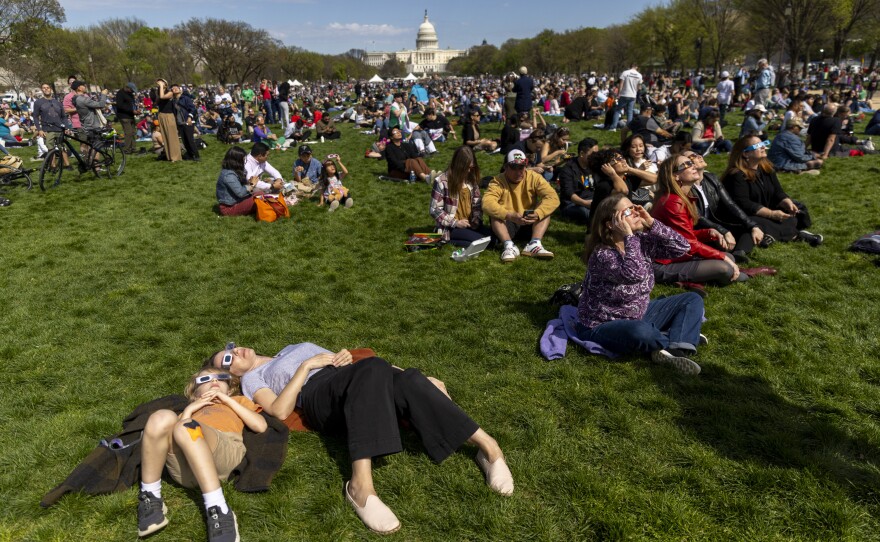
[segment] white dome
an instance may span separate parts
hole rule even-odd
[[[438,49],[438,40],[434,25],[428,20],[427,9],[425,12],[424,22],[420,25],[417,37],[416,50],[428,49]]]

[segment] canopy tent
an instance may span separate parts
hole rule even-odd
[[[404,79],[406,81],[414,81],[418,79],[411,71]]]
[[[288,82],[290,85],[294,87],[299,86],[303,86],[303,84],[297,80],[290,81],[290,79]]]
[[[380,83],[385,81],[377,74],[376,74],[368,81],[371,83]]]
[[[414,95],[416,98],[416,100],[422,103],[428,103],[428,93],[426,89],[419,84],[414,84],[410,90],[409,95]]]

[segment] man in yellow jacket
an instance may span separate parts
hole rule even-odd
[[[503,172],[491,181],[483,197],[483,210],[490,218],[491,230],[502,243],[501,261],[505,263],[511,262],[520,256],[520,250],[514,245],[514,239],[521,237],[530,239],[522,251],[522,255],[545,259],[552,259],[554,254],[543,247],[542,239],[549,226],[551,215],[560,203],[558,195],[546,180],[539,174],[533,171],[527,170],[528,162],[526,155],[521,150],[511,150],[507,156]]]

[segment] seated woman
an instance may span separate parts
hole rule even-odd
[[[627,167],[625,174],[640,180],[640,186],[633,190],[629,197],[633,203],[641,205],[650,210],[653,203],[657,179],[657,165],[646,158],[646,143],[641,135],[633,134],[623,141],[621,150],[625,158]]]
[[[736,262],[744,263],[749,261],[748,255],[756,244],[760,243],[764,235],[760,227],[735,204],[729,194],[715,175],[706,171],[707,165],[702,155],[686,149],[682,154],[693,162],[701,177],[692,187],[689,197],[694,202],[700,217],[696,226],[698,229],[713,228],[723,235],[723,239],[718,242],[721,248],[730,252]]]
[[[763,136],[768,123],[763,121],[763,115],[767,112],[765,107],[761,103],[746,111],[739,137],[741,141],[745,136],[754,135]]]
[[[416,179],[425,182],[431,182],[433,172],[419,155],[419,151],[413,143],[404,141],[402,130],[398,127],[394,127],[389,132],[390,141],[385,146],[385,156],[388,166],[388,176],[397,179],[408,180],[411,172],[415,175]]]
[[[570,142],[570,129],[562,127],[558,129],[544,141],[541,147],[539,158],[539,163],[544,169],[543,176],[549,181],[553,179],[554,173],[554,169],[562,165],[565,160]]]
[[[478,109],[473,109],[465,120],[463,131],[462,140],[464,144],[470,147],[475,151],[482,150],[488,152],[493,152],[498,148],[499,142],[489,139],[481,138],[479,127],[481,114]]]
[[[733,145],[730,141],[724,138],[720,122],[719,123],[720,115],[715,109],[706,114],[704,119],[696,122],[692,131],[692,149],[697,152],[703,154],[711,150],[718,152],[730,152]]]
[[[225,216],[241,216],[255,213],[255,205],[252,192],[254,187],[247,178],[245,170],[245,160],[248,153],[240,147],[234,146],[227,150],[222,163],[222,168],[217,181],[216,192],[220,213]]]
[[[153,121],[152,127],[152,131],[151,140],[152,141],[151,150],[154,154],[160,155],[160,158],[164,153],[164,137],[160,129],[158,121]]]
[[[782,189],[772,164],[767,158],[766,143],[755,136],[739,139],[734,146],[729,157],[727,170],[722,179],[722,183],[735,203],[760,227],[765,235],[758,246],[765,247],[776,241],[804,241],[815,247],[821,244],[824,239],[822,235],[812,233],[806,230],[812,223],[805,205],[795,203]]]
[[[642,186],[643,180],[633,175],[626,175],[630,167],[623,156],[617,149],[607,148],[591,153],[587,161],[589,169],[594,174],[594,193],[591,208],[591,214],[594,214],[595,210],[602,201],[614,193],[619,193],[629,198],[635,190]]]
[[[284,421],[299,405],[306,426],[322,434],[344,433],[347,442],[353,476],[344,486],[345,497],[367,527],[380,534],[393,533],[401,527],[396,515],[379,499],[374,487],[372,473],[372,458],[401,452],[402,448],[398,422],[405,418],[421,440],[428,455],[436,462],[441,462],[467,441],[480,449],[475,458],[491,489],[503,495],[511,495],[514,489],[513,479],[498,443],[483,430],[442,391],[417,369],[400,370],[377,356],[352,364],[352,355],[347,349],[334,353],[309,342],[287,346],[274,357],[258,355],[251,349],[231,345],[206,359],[206,366],[227,369],[233,374],[241,377],[243,394],[254,400],[268,414]]]
[[[257,433],[265,432],[268,425],[252,401],[240,395],[239,379],[223,369],[204,368],[193,376],[185,388],[185,395],[191,402],[179,416],[172,410],[158,410],[149,417],[144,430],[141,448],[141,479],[138,497],[138,537],[146,537],[168,525],[167,508],[161,495],[161,477],[164,466],[174,481],[188,488],[200,488],[204,502],[209,541],[238,541],[238,529],[236,517],[225,500],[220,482],[227,479],[244,458],[246,450],[241,438],[245,426]]]
[[[257,115],[256,117],[253,135],[252,139],[254,143],[264,143],[271,149],[286,149],[290,145],[283,136],[279,138],[276,134],[272,133],[271,129],[266,124],[264,115]]]
[[[701,367],[689,358],[705,340],[700,332],[704,310],[702,298],[691,292],[650,300],[650,293],[655,283],[651,261],[657,258],[674,258],[688,252],[688,243],[683,237],[652,217],[641,206],[636,206],[623,194],[616,193],[606,198],[592,211],[591,231],[586,240],[583,256],[587,269],[578,306],[577,332],[581,339],[597,343],[615,354],[628,354],[634,352],[649,353],[654,362],[666,364],[683,373],[697,375]]]
[[[458,246],[466,246],[479,239],[491,235],[491,231],[482,222],[482,199],[479,184],[481,178],[480,169],[471,147],[461,146],[454,152],[449,168],[444,172],[435,177],[432,188],[430,212],[436,223],[438,232],[442,234],[443,240]]]
[[[654,217],[680,234],[688,241],[690,247],[687,253],[674,258],[655,259],[654,268],[656,281],[667,283],[682,283],[683,286],[693,288],[694,284],[713,283],[724,286],[732,281],[746,281],[750,275],[776,273],[768,268],[751,269],[741,273],[732,255],[709,245],[726,246],[724,236],[713,228],[694,229],[700,216],[688,195],[701,174],[692,160],[682,155],[674,155],[662,164],[658,178],[659,191],[652,213]]]

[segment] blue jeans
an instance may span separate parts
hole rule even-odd
[[[626,123],[629,124],[633,120],[635,98],[620,97],[618,98],[612,122],[612,129],[617,129],[621,115],[622,110],[626,110]]]
[[[880,124],[876,124],[873,126],[864,133],[867,135],[880,135]]]
[[[275,123],[275,117],[276,117],[274,105],[272,100],[264,100],[263,103],[266,115],[266,119],[265,120],[267,124]]]
[[[620,354],[636,352],[649,353],[661,349],[672,348],[695,352],[698,343],[704,309],[703,300],[698,294],[691,292],[651,300],[642,320],[615,320],[604,323],[589,330],[579,323],[577,327],[578,335],[581,339],[597,343],[610,351]]]

